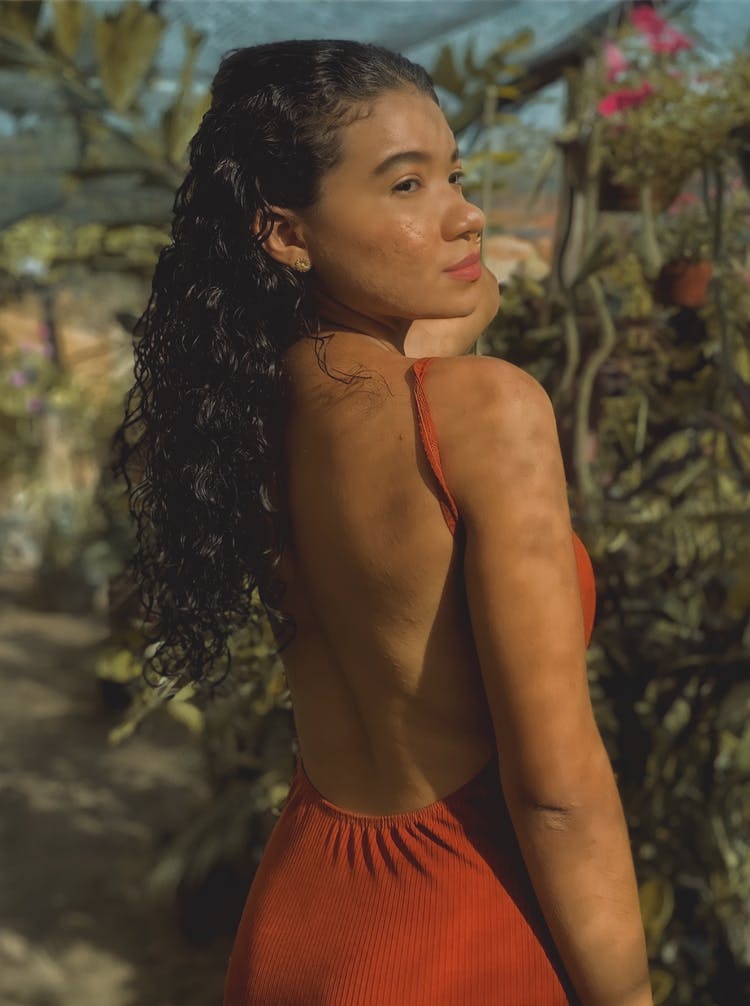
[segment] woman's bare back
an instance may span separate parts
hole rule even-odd
[[[366,814],[402,813],[441,799],[478,772],[497,750],[466,605],[459,551],[440,511],[438,485],[420,442],[410,373],[414,360],[375,349],[365,351],[344,332],[329,341],[326,358],[329,371],[354,372],[361,363],[373,377],[347,385],[331,379],[319,368],[312,340],[296,344],[285,356],[291,383],[287,439],[287,484],[293,538],[285,552],[279,574],[288,587],[282,605],[297,621],[297,634],[283,655],[305,770],[314,786],[335,805]]]

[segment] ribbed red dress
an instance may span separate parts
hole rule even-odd
[[[299,754],[289,793],[254,876],[231,953],[224,990],[223,1006],[567,1006],[579,1003],[550,934],[531,884],[504,799],[496,757],[453,793],[417,811],[378,816],[350,812],[331,803],[311,784]],[[421,439],[442,491],[441,505],[448,527],[455,534],[460,517],[443,478],[433,424],[421,381],[430,356],[412,365]],[[588,646],[591,637],[596,601],[593,568],[583,543],[573,534]]]

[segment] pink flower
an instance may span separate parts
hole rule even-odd
[[[24,387],[28,382],[28,375],[23,370],[14,370],[10,372],[9,379],[10,384],[15,387]]]
[[[659,53],[674,54],[681,50],[693,48],[693,42],[686,36],[664,20],[651,7],[638,7],[631,12],[630,20],[634,27],[647,37],[649,46],[653,52]]]
[[[27,401],[26,408],[27,412],[36,413],[41,412],[44,404],[42,399],[38,397],[34,396]]]
[[[642,104],[648,96],[654,93],[654,89],[648,81],[644,81],[639,88],[624,88],[608,95],[598,103],[597,108],[600,114],[605,117],[611,116],[620,111]]]
[[[629,65],[625,57],[620,48],[611,42],[607,41],[604,46],[604,55],[607,72],[607,80],[610,82],[614,81],[619,75],[627,70]]]
[[[659,53],[674,54],[679,51],[692,48],[693,44],[685,35],[673,29],[669,33],[657,38],[651,38],[649,44],[652,51]]]
[[[700,201],[698,197],[694,192],[684,191],[679,193],[666,212],[671,215],[676,215],[682,212],[685,207],[696,204]]]
[[[667,23],[652,7],[640,6],[633,9],[630,14],[630,20],[632,25],[642,33],[650,36],[659,35],[667,27]]]

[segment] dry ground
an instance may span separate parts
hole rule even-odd
[[[231,934],[217,938],[209,947],[194,947],[181,935],[175,910],[148,893],[145,880],[160,847],[208,797],[198,746],[181,726],[167,719],[146,726],[144,732],[119,747],[108,746],[107,735],[120,716],[104,709],[92,670],[91,649],[107,635],[105,621],[94,617],[35,611],[24,605],[22,579],[0,576],[0,948],[0,1003],[4,1006],[218,1006]]]

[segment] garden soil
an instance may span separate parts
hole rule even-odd
[[[136,736],[116,747],[108,743],[108,733],[122,717],[104,706],[93,669],[93,654],[108,635],[104,617],[35,611],[24,602],[28,586],[21,575],[0,575],[0,969],[1,1006],[218,1006],[232,933],[227,933],[202,946],[193,945],[183,936],[174,904],[150,893],[146,880],[162,848],[209,799],[198,742],[167,715],[153,718]]]

